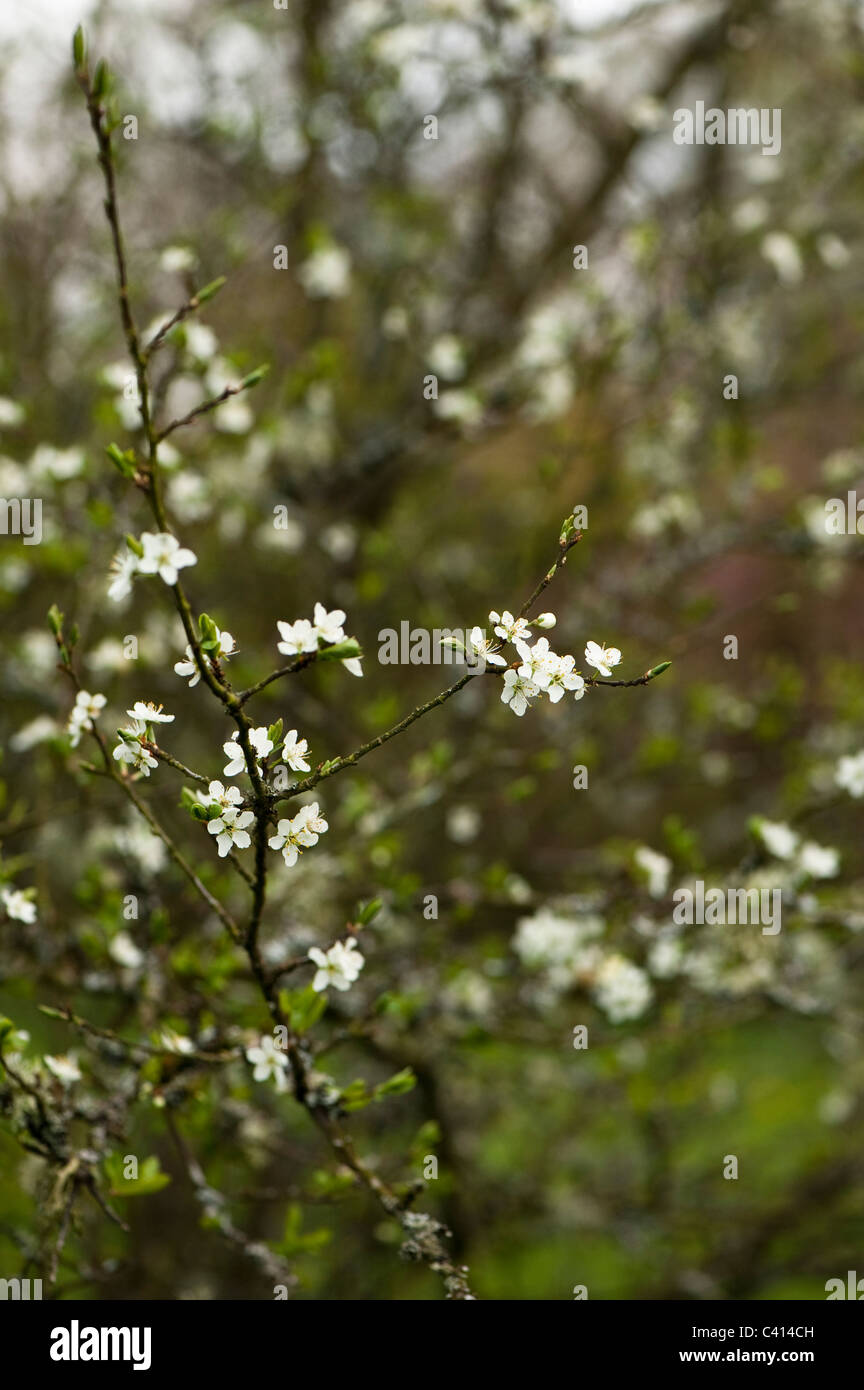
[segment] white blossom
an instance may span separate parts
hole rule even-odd
[[[551,629],[556,625],[557,619],[554,613],[550,612],[545,612],[532,621],[532,625],[544,629]]]
[[[486,637],[479,625],[472,628],[468,636],[468,641],[479,663],[501,666],[507,666],[506,660],[498,654],[498,645]]]
[[[253,1074],[254,1080],[258,1082],[273,1081],[278,1092],[284,1092],[288,1086],[286,1073],[288,1065],[288,1059],[284,1051],[278,1048],[274,1038],[269,1035],[262,1035],[258,1045],[247,1049],[245,1054],[247,1061],[254,1067]]]
[[[20,890],[4,886],[0,890],[0,899],[8,916],[28,924],[35,923],[37,916],[36,904]]]
[[[343,626],[346,615],[344,611],[339,609],[328,612],[323,604],[316,602],[314,608],[314,627],[317,637],[326,645],[332,645],[344,640],[345,634]]]
[[[336,942],[326,953],[317,948],[311,948],[308,953],[309,959],[318,967],[311,985],[316,992],[322,992],[331,985],[341,991],[347,991],[357,978],[365,963],[363,955],[355,949],[356,941],[352,936],[346,943]]]
[[[207,824],[208,833],[217,836],[218,857],[226,857],[232,848],[244,849],[251,845],[251,839],[247,827],[254,822],[254,814],[250,811],[239,811],[233,806],[229,805],[223,809],[221,816],[211,820]]]
[[[75,703],[70,713],[67,728],[70,738],[72,748],[77,748],[80,742],[82,732],[92,730],[94,726],[94,721],[100,714],[106,703],[106,697],[99,693],[92,695],[84,689],[77,692]]]
[[[113,601],[119,601],[127,597],[131,593],[133,576],[139,572],[139,559],[128,547],[116,553],[111,562],[110,571],[110,581],[108,589],[108,597]]]
[[[45,1055],[43,1060],[48,1069],[65,1088],[81,1080],[82,1074],[75,1058],[71,1055],[57,1056]]]
[[[572,655],[565,655],[559,659],[546,691],[548,697],[552,703],[557,703],[563,696],[566,691],[572,691],[577,701],[583,698],[586,688],[584,678],[574,671],[575,659]]]
[[[223,811],[233,807],[237,808],[242,802],[242,794],[238,788],[234,786],[225,787],[221,781],[214,780],[209,783],[207,793],[199,790],[198,798],[201,803],[208,806],[218,805]]]
[[[132,727],[123,732],[135,737],[131,741],[121,737],[120,741],[114,749],[113,754],[114,759],[122,763],[126,763],[135,771],[149,777],[150,771],[158,766],[158,761],[143,746],[141,740],[146,732],[146,726],[142,721],[135,719]]]
[[[597,1004],[607,1015],[612,1023],[621,1023],[637,1018],[643,1014],[651,1002],[653,991],[647,974],[639,967],[619,954],[612,954],[605,959],[597,972],[594,983],[594,993]]]
[[[303,806],[293,819],[282,818],[277,825],[277,833],[268,840],[269,846],[275,850],[281,850],[284,861],[289,868],[297,862],[299,852],[316,844],[320,835],[328,830],[328,824],[319,811],[319,804],[314,802]]]
[[[776,858],[787,860],[791,858],[799,844],[799,837],[786,823],[776,823],[761,819],[758,823],[758,833],[767,851]]]
[[[639,846],[634,855],[634,861],[645,873],[648,878],[648,891],[651,897],[662,898],[667,890],[671,871],[673,866],[671,860],[646,846]]]
[[[144,532],[139,539],[144,552],[138,563],[138,569],[143,574],[158,574],[167,585],[172,586],[178,582],[178,570],[197,564],[197,558],[191,550],[182,547],[176,537],[166,532]]]
[[[184,678],[189,677],[188,684],[191,689],[198,684],[201,678],[200,671],[191,645],[186,644],[184,659],[174,664],[174,672]],[[212,666],[212,661],[225,659],[235,651],[236,643],[234,638],[229,632],[221,630],[215,627],[217,644],[216,648],[209,652],[203,653],[205,661]]]
[[[350,287],[350,274],[351,262],[349,254],[344,248],[335,245],[320,248],[311,254],[297,269],[297,277],[308,298],[340,298],[346,296]]]
[[[524,715],[531,699],[540,693],[540,687],[530,680],[518,674],[511,669],[504,672],[501,700],[510,706],[511,710],[518,716]]]
[[[179,273],[192,270],[198,261],[194,251],[190,248],[178,245],[173,245],[165,248],[161,254],[159,262],[161,269],[167,273]]]
[[[821,846],[814,842],[806,842],[801,847],[798,857],[798,864],[801,870],[812,878],[828,878],[836,876],[839,870],[840,857],[838,851],[834,848]]]
[[[836,784],[855,798],[864,797],[864,750],[854,755],[840,758],[835,771],[835,778]]]
[[[308,752],[308,743],[306,739],[298,739],[298,730],[294,729],[286,733],[282,751],[283,761],[294,771],[310,771],[310,766],[306,759]]]
[[[125,711],[131,720],[146,724],[174,722],[175,716],[162,712],[163,708],[161,705],[157,706],[151,702],[136,701],[132,709]]]
[[[283,640],[277,644],[277,650],[282,654],[291,656],[306,652],[312,652],[317,651],[318,643],[317,632],[313,624],[306,619],[298,619],[292,624],[282,621],[277,621],[277,627]]]
[[[193,1040],[178,1033],[175,1030],[165,1027],[158,1036],[158,1045],[167,1052],[179,1055],[187,1055],[195,1052],[195,1046]]]
[[[590,640],[585,647],[585,659],[588,664],[596,668],[603,677],[610,677],[612,668],[621,661],[621,651],[616,648],[608,648]]]
[[[529,623],[522,617],[515,618],[509,611],[505,610],[500,614],[494,610],[489,612],[489,621],[494,624],[494,630],[497,635],[508,641],[526,640],[530,635]]]
[[[536,641],[533,646],[521,640],[515,644],[522,663],[518,669],[518,675],[545,691],[558,671],[560,659],[549,647],[548,639],[544,637]]]
[[[128,932],[120,930],[112,939],[109,945],[109,955],[121,966],[132,969],[139,969],[144,961],[144,955],[135,944]]]
[[[225,776],[236,776],[246,769],[246,760],[244,751],[239,742],[239,731],[235,731],[231,739],[223,744],[223,750],[230,760],[223,770]],[[268,731],[265,725],[249,730],[248,738],[258,764],[271,752],[274,746],[268,735]]]

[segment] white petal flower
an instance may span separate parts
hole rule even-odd
[[[92,695],[84,689],[77,693],[75,703],[70,713],[67,729],[71,737],[71,745],[74,749],[79,745],[82,732],[93,730],[93,722],[100,714],[106,703],[106,697],[100,693]]]
[[[21,891],[16,889],[3,886],[0,890],[0,899],[8,916],[28,924],[35,923],[37,916],[36,904]]]
[[[140,741],[146,731],[146,727],[141,720],[133,720],[133,727],[123,732],[135,735],[135,741],[128,741],[122,738],[113,751],[114,760],[127,764],[136,772],[149,776],[150,770],[158,767],[158,760],[153,757]]]
[[[544,629],[551,629],[556,625],[557,619],[554,613],[550,612],[545,612],[532,621],[532,625]]]
[[[520,640],[516,640],[516,649],[523,662],[518,669],[519,676],[534,683],[542,690],[546,690],[559,668],[561,659],[549,647],[548,641],[545,637],[540,639],[531,646]]]
[[[307,619],[298,619],[292,624],[281,621],[277,621],[277,627],[283,640],[277,644],[277,649],[280,653],[291,656],[307,652],[315,652],[318,648],[317,631]]]
[[[786,823],[775,823],[761,819],[758,823],[758,832],[767,851],[776,858],[787,860],[792,857],[799,843],[799,837]]]
[[[297,277],[308,298],[340,298],[346,296],[350,287],[350,274],[351,262],[349,254],[344,248],[333,245],[320,248],[311,254],[297,269]]]
[[[588,664],[596,668],[603,677],[610,677],[612,668],[621,661],[621,651],[616,648],[607,648],[590,640],[585,647],[585,659]]]
[[[840,858],[839,853],[834,847],[823,847],[814,842],[807,842],[801,846],[798,858],[798,864],[801,870],[812,878],[830,878],[836,876],[839,870]]]
[[[191,645],[187,644],[184,659],[174,664],[174,672],[184,678],[189,677],[188,685],[191,689],[198,684],[201,678],[200,672]]]
[[[159,262],[161,269],[167,273],[180,273],[194,269],[197,262],[196,254],[191,248],[178,245],[173,245],[165,248],[161,254]]]
[[[175,716],[162,712],[163,706],[157,706],[150,702],[137,701],[131,710],[125,711],[130,718],[148,724],[174,722]]]
[[[547,690],[548,697],[552,703],[557,703],[563,696],[566,691],[572,691],[576,700],[582,699],[585,692],[585,682],[581,675],[574,671],[575,658],[569,654],[560,658],[550,680]]]
[[[352,937],[345,943],[337,942],[326,953],[317,948],[311,948],[308,954],[309,958],[318,968],[311,985],[316,992],[321,992],[331,985],[341,991],[347,991],[357,978],[365,963],[363,955],[355,949],[357,941]]]
[[[233,847],[241,849],[251,846],[251,838],[246,828],[254,822],[254,814],[250,811],[238,811],[234,806],[228,806],[223,810],[222,815],[208,822],[207,827],[209,833],[217,836],[217,845],[219,857],[226,857]]]
[[[540,688],[531,680],[519,675],[509,668],[504,674],[503,680],[504,686],[501,696],[502,702],[509,705],[512,711],[519,716],[524,715],[531,699],[540,693]]]
[[[223,750],[230,760],[223,770],[225,776],[237,776],[246,769],[246,760],[243,748],[239,745],[239,731],[235,731],[230,741],[223,744]],[[272,750],[274,746],[268,735],[267,727],[262,727],[249,730],[249,742],[255,753],[256,760],[259,764]]]
[[[530,629],[527,620],[521,617],[516,618],[507,610],[500,614],[494,610],[489,612],[489,621],[494,624],[494,630],[497,635],[512,643],[521,640],[527,640],[530,636]]]
[[[639,967],[619,954],[612,954],[604,960],[595,977],[594,992],[597,1004],[608,1016],[612,1023],[619,1023],[634,1019],[644,1013],[652,1000],[653,994],[648,975]]]
[[[314,608],[314,626],[317,637],[328,646],[345,640],[345,634],[343,626],[346,615],[343,610],[334,610],[328,613],[325,607],[320,603],[316,602]]]
[[[198,800],[205,805],[217,805],[224,810],[231,808],[238,808],[243,798],[239,788],[232,786],[225,788],[221,781],[215,780],[209,783],[207,792],[198,791]]]
[[[486,637],[479,625],[472,628],[468,636],[469,644],[475,655],[476,664],[489,664],[503,667],[507,665],[506,660],[498,654],[498,645]]]
[[[287,1075],[288,1059],[284,1051],[278,1048],[274,1038],[269,1035],[262,1035],[258,1046],[246,1049],[246,1058],[253,1067],[253,1076],[255,1081],[260,1082],[273,1081],[277,1091],[282,1092],[287,1089]]]
[[[110,581],[108,589],[108,597],[113,601],[119,601],[127,597],[131,593],[133,576],[139,572],[139,559],[128,547],[116,553],[111,562],[110,571]]]
[[[864,797],[864,750],[855,755],[841,757],[835,771],[835,778],[836,784],[855,798]]]
[[[667,889],[671,872],[673,865],[671,860],[646,846],[640,846],[636,851],[634,857],[635,862],[644,872],[648,877],[648,892],[652,897],[659,898],[663,897]]]
[[[144,955],[135,944],[128,932],[122,930],[114,936],[109,945],[109,955],[121,966],[132,969],[137,969],[141,967],[144,961]]]
[[[282,750],[282,756],[285,763],[294,771],[310,771],[310,766],[306,759],[308,752],[308,743],[306,739],[298,739],[298,730],[292,729],[286,734]]]
[[[79,1067],[73,1056],[53,1056],[47,1055],[42,1059],[49,1070],[64,1087],[68,1087],[80,1080],[82,1075]]]
[[[177,583],[179,570],[197,563],[197,558],[191,550],[182,547],[176,537],[166,532],[151,533],[145,532],[139,537],[144,553],[138,564],[139,571],[143,574],[157,574],[171,587]]]

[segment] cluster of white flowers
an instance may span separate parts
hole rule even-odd
[[[854,755],[841,757],[835,771],[835,780],[837,785],[855,798],[864,797],[864,750]]]
[[[138,543],[143,551],[140,555],[129,547],[115,555],[111,565],[111,580],[108,590],[108,597],[117,602],[129,595],[135,574],[158,575],[170,587],[177,583],[179,570],[197,563],[197,558],[192,551],[181,546],[176,537],[166,532],[143,532]]]
[[[233,848],[246,849],[252,844],[248,829],[254,820],[253,812],[242,809],[242,795],[239,789],[233,786],[226,788],[219,780],[210,782],[206,793],[198,791],[198,800],[205,806],[219,808],[220,814],[209,821],[207,827],[209,833],[216,836],[219,857],[225,857]]]
[[[651,1003],[653,992],[646,972],[620,954],[613,954],[606,957],[596,973],[593,986],[595,1001],[613,1023],[621,1023],[640,1017]]]
[[[356,980],[365,963],[363,955],[356,948],[356,938],[351,937],[345,942],[337,942],[325,952],[314,947],[309,950],[308,957],[317,967],[311,987],[317,992],[321,992],[331,986],[341,991],[347,991]]]
[[[106,703],[106,697],[99,693],[92,695],[85,690],[81,690],[77,693],[75,703],[70,713],[67,728],[72,748],[78,748],[82,733],[93,729],[95,720],[100,714]]]
[[[201,676],[191,645],[186,644],[184,659],[174,664],[174,670],[176,674],[184,678],[188,678],[188,684],[191,689],[199,683]],[[214,625],[218,644],[215,649],[204,654],[205,660],[210,664],[215,660],[225,659],[235,651],[236,644],[234,638],[229,632],[220,630]]]
[[[301,851],[317,844],[319,836],[328,830],[328,823],[319,812],[318,802],[312,802],[302,807],[293,819],[279,819],[277,826],[277,833],[269,839],[269,845],[272,849],[281,851],[286,866],[291,867],[295,864]]]
[[[143,741],[147,735],[149,726],[155,723],[164,723],[173,722],[175,716],[163,712],[162,707],[149,703],[137,701],[131,710],[126,711],[130,724],[120,732],[120,740],[113,750],[114,759],[130,766],[133,771],[149,777],[150,771],[158,766],[158,761],[144,746]]]
[[[501,699],[517,716],[522,716],[534,698],[544,695],[554,704],[570,691],[577,701],[585,695],[586,682],[576,669],[576,658],[571,655],[559,655],[550,648],[548,639],[542,636],[531,644],[531,626],[546,629],[555,626],[557,620],[553,613],[545,613],[530,621],[513,615],[507,610],[500,614],[494,610],[488,615],[495,634],[506,642],[514,644],[521,664],[514,670],[500,654],[500,645],[487,638],[479,626],[472,629],[469,640],[476,656],[488,664],[509,667],[504,672]],[[591,641],[585,647],[585,661],[604,676],[610,676],[612,668],[622,659],[618,648],[607,648]]]
[[[239,731],[235,731],[231,739],[223,744],[223,750],[229,760],[223,771],[225,776],[234,777],[246,770],[246,760],[244,751],[239,742]],[[273,749],[274,745],[265,726],[249,729],[249,742],[254,752],[256,762],[259,767]]]
[[[3,885],[0,889],[0,900],[8,917],[19,920],[30,925],[36,921],[37,913],[36,905],[26,893],[13,887]]]
[[[544,970],[546,982],[553,992],[561,992],[580,984],[591,988],[596,1002],[614,1024],[641,1016],[650,1004],[653,993],[647,973],[634,963],[617,953],[606,954],[596,940],[604,933],[604,923],[600,917],[590,913],[568,917],[542,907],[532,916],[520,920],[513,941],[514,949],[526,967]]]
[[[319,646],[331,646],[347,640],[343,625],[346,615],[342,609],[328,612],[323,604],[315,602],[313,620],[298,619],[291,623],[278,620],[277,625],[282,640],[277,645],[277,650],[284,655],[292,656],[319,651]],[[342,664],[353,675],[361,677],[363,673],[360,659],[356,657],[342,659]]]
[[[801,842],[801,837],[786,824],[757,820],[756,827],[765,849],[774,857],[786,861],[793,861],[798,877],[808,877],[814,879],[835,877],[839,870],[840,860],[838,851],[832,847],[822,846],[812,841]]]

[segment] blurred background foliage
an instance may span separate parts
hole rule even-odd
[[[275,875],[265,937],[271,962],[333,939],[372,896],[385,904],[363,937],[366,972],[315,1031],[351,1034],[325,1058],[338,1086],[413,1066],[418,1086],[349,1118],[361,1152],[390,1181],[419,1179],[427,1154],[440,1160],[419,1204],[444,1216],[479,1297],[559,1300],[584,1283],[591,1298],[823,1298],[825,1281],[861,1264],[862,1238],[862,805],[834,785],[836,760],[862,747],[860,538],[825,535],[823,501],[864,485],[861,408],[864,11],[853,0],[567,4],[533,0],[176,3],[91,5],[90,44],[111,61],[120,113],[138,118],[138,139],[117,141],[133,300],[142,323],[160,322],[192,288],[225,273],[228,285],[164,351],[159,392],[165,419],[264,360],[272,371],[244,403],[175,437],[166,494],[178,535],[198,556],[189,592],[239,643],[229,675],[245,686],[275,665],[276,622],[339,606],[366,653],[362,683],[331,665],[268,687],[251,712],[308,736],[314,763],[347,752],[450,683],[450,669],[378,664],[379,630],[482,625],[490,608],[516,610],[554,557],[561,517],[586,505],[587,533],[548,595],[555,649],[580,655],[588,638],[620,646],[625,679],[669,658],[673,668],[652,685],[538,707],[517,721],[482,680],[321,791],[331,831],[316,853]],[[59,1004],[133,1039],[165,1024],[203,1037],[250,1036],[268,1025],[242,961],[113,788],[86,775],[64,732],[70,705],[44,615],[54,601],[79,625],[82,684],[107,695],[113,721],[138,698],[163,702],[177,717],[166,745],[189,766],[219,777],[230,727],[216,704],[173,674],[185,643],[166,590],[141,584],[123,606],[106,600],[107,568],[123,534],[147,528],[142,498],[106,462],[104,445],[134,441],[98,169],[67,46],[81,9],[56,4],[5,17],[0,138],[0,495],[43,498],[43,544],[0,536],[3,877],[36,890],[38,922],[0,921],[0,1010],[31,1035],[27,1055],[77,1053],[107,1153],[157,1155],[173,1181],[152,1195],[117,1198],[129,1235],[82,1207],[60,1263],[59,1294],[103,1298],[270,1298],[262,1273],[205,1227],[166,1132],[166,1110],[138,1096],[117,1057],[37,1010]],[[438,1298],[435,1276],[397,1261],[399,1231],[334,1169],[304,1113],[238,1065],[155,1076],[203,1170],[245,1232],[284,1251],[301,1276],[300,1298]],[[637,1017],[616,1022],[577,975],[563,981],[513,949],[520,922],[549,910],[569,921],[600,917],[603,945],[650,972],[652,1001]],[[675,885],[695,876],[725,884],[761,877],[788,889],[781,937],[726,927],[718,964],[696,929],[670,973],[650,965]],[[0,1275],[39,1269],[51,1231],[42,1164],[19,1149],[10,1127],[0,1129]],[[672,112],[696,102],[782,109],[782,151],[672,143]],[[242,887],[179,807],[180,778],[163,766],[143,789],[218,894],[239,903]],[[840,857],[824,881],[766,853],[750,817],[789,822]],[[637,865],[640,845],[672,861],[658,893]],[[147,963],[130,969],[110,952],[124,930]],[[139,897],[139,920],[123,921],[126,894]],[[738,1181],[722,1178],[727,1154],[739,1157]],[[571,1046],[577,1024],[589,1026],[588,1050]],[[125,635],[138,636],[138,661],[123,658]]]

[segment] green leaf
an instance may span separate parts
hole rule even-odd
[[[258,384],[266,376],[269,371],[269,365],[264,364],[245,376],[240,384],[242,389],[248,389]]]
[[[383,905],[383,899],[379,898],[375,898],[364,905],[360,904],[354,919],[357,925],[367,925],[377,916]]]
[[[392,1095],[400,1095],[411,1091],[416,1085],[416,1076],[409,1066],[402,1070],[374,1088],[373,1098],[377,1100]]]
[[[369,1105],[374,1098],[374,1093],[369,1092],[366,1086],[366,1082],[361,1078],[353,1081],[346,1087],[341,1090],[340,1097],[340,1107],[347,1113],[353,1113],[362,1109]]]
[[[340,660],[362,656],[362,651],[356,639],[350,638],[319,650],[318,659],[322,661]]]
[[[86,52],[86,43],[83,27],[79,24],[74,31],[72,43],[73,61],[76,69],[80,71],[84,69]]]
[[[269,726],[268,731],[268,737],[276,747],[282,741],[283,727],[283,721],[280,717],[275,723]]]
[[[99,100],[106,95],[109,89],[111,77],[110,71],[107,64],[104,59],[100,59],[96,67],[93,79],[92,88],[92,93],[95,98]]]
[[[214,297],[226,283],[226,276],[220,276],[199,290],[194,297],[199,305],[203,304]]]
[[[52,604],[47,615],[47,619],[53,633],[57,636],[61,636],[64,616],[58,608],[56,604]]]
[[[301,1230],[302,1220],[302,1212],[299,1204],[292,1204],[288,1209],[283,1240],[278,1248],[283,1255],[289,1256],[317,1251],[329,1243],[333,1234],[328,1228],[323,1228],[303,1234]]]
[[[133,478],[136,472],[135,458],[132,450],[122,451],[117,444],[112,442],[105,449],[106,454],[124,477]]]
[[[149,1156],[138,1164],[138,1178],[126,1178],[123,1173],[126,1166],[125,1156],[120,1154],[112,1154],[104,1161],[105,1172],[110,1184],[109,1191],[112,1196],[138,1196],[147,1195],[161,1190],[171,1182],[170,1176],[161,1171],[160,1162],[158,1156]]]
[[[288,1017],[291,1030],[297,1034],[304,1034],[320,1019],[327,1006],[326,992],[316,992],[310,984],[305,989],[293,991],[281,991],[279,997],[280,1006]]]

